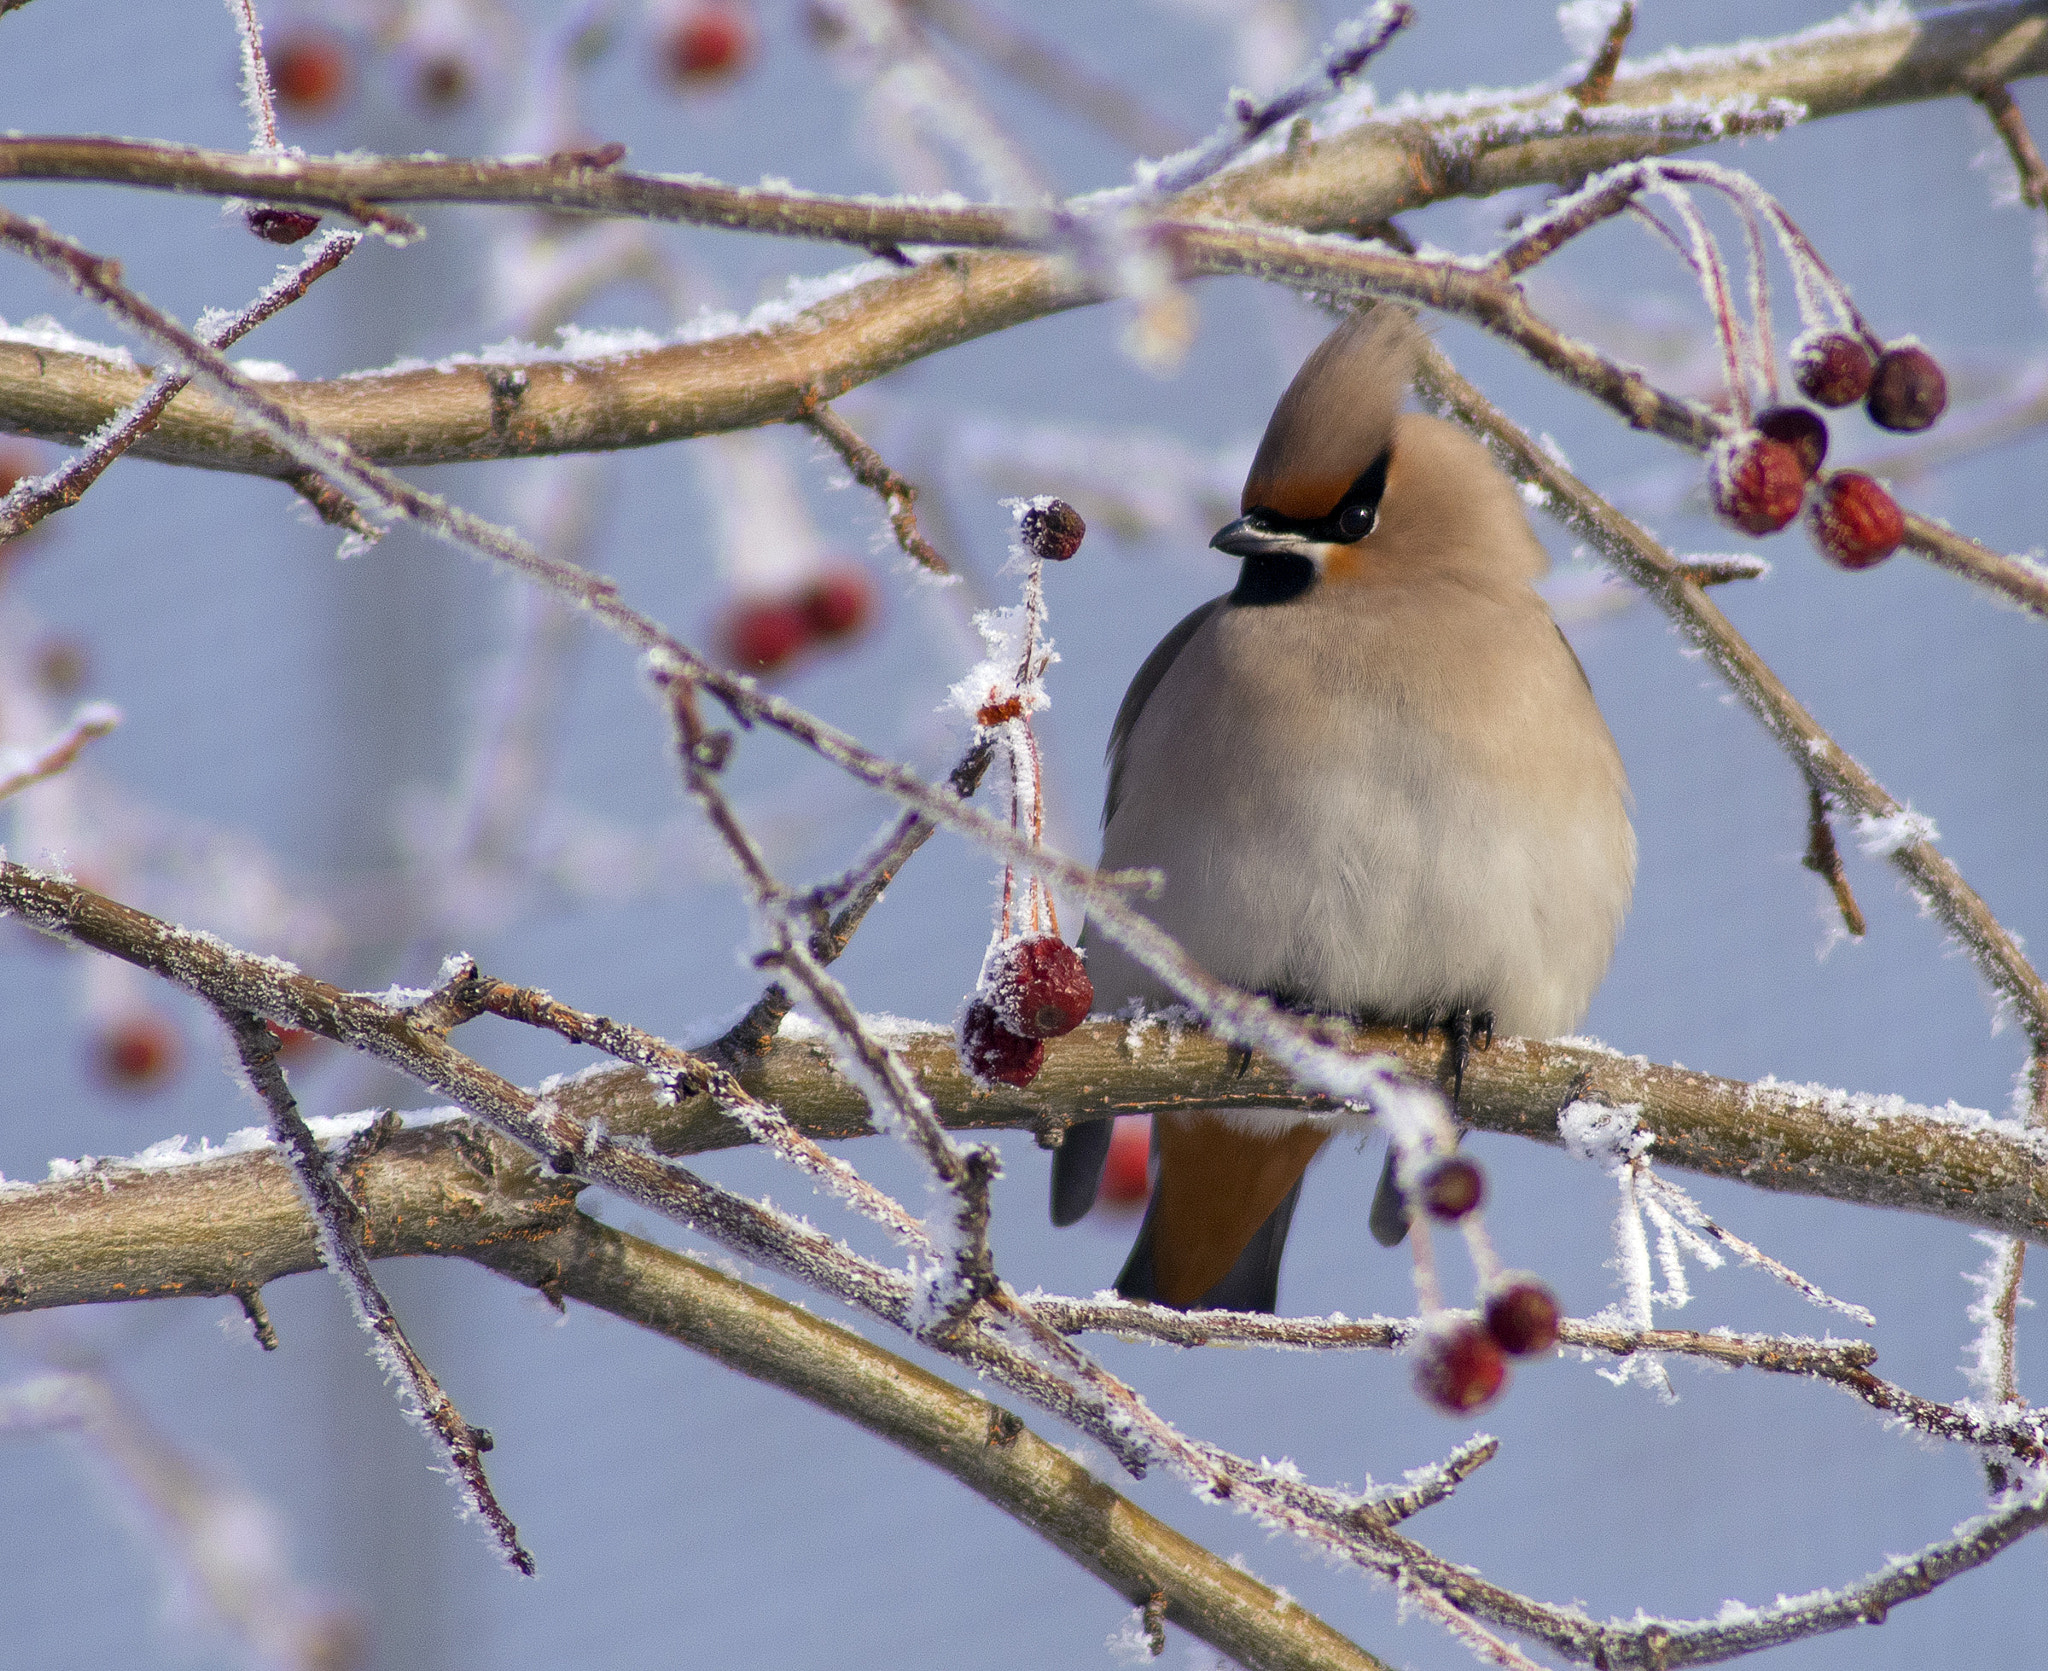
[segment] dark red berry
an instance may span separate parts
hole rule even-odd
[[[147,1094],[163,1088],[176,1073],[183,1053],[176,1031],[164,1017],[152,1011],[138,1011],[117,1019],[103,1028],[93,1043],[94,1064],[98,1076],[109,1088],[133,1094]]]
[[[325,1041],[322,1036],[302,1029],[280,1026],[266,1021],[266,1026],[277,1041],[279,1059],[287,1064],[304,1060],[314,1054]]]
[[[1149,1193],[1150,1117],[1143,1115],[1117,1116],[1099,1187],[1099,1197],[1115,1205],[1130,1205],[1144,1201]]]
[[[1925,429],[1933,424],[1946,407],[1946,378],[1934,358],[1917,345],[1906,344],[1888,348],[1877,360],[1865,407],[1873,422],[1889,430],[1909,432]]]
[[[1532,1277],[1516,1273],[1491,1295],[1485,1306],[1485,1328],[1493,1340],[1506,1354],[1526,1356],[1549,1351],[1559,1339],[1560,1312],[1556,1299],[1547,1286]]]
[[[277,103],[289,115],[310,120],[335,113],[346,99],[353,75],[349,49],[340,36],[316,26],[293,27],[267,49],[267,59]]]
[[[1476,1163],[1463,1156],[1452,1156],[1436,1163],[1425,1172],[1417,1185],[1416,1196],[1431,1216],[1441,1222],[1456,1222],[1478,1207],[1484,1196],[1483,1173]]]
[[[1755,427],[1762,435],[1792,448],[1809,479],[1819,471],[1827,450],[1829,437],[1826,423],[1818,414],[1803,406],[1783,405],[1767,409],[1756,416]]]
[[[874,603],[873,586],[865,570],[851,563],[831,567],[808,587],[803,598],[804,613],[816,637],[825,640],[843,639],[860,633],[872,619]]]
[[[1852,470],[1836,472],[1817,492],[1809,517],[1809,532],[1823,555],[1846,570],[1862,570],[1875,565],[1895,551],[1905,535],[1903,513],[1887,491],[1872,477]]]
[[[754,25],[743,7],[718,0],[706,0],[702,3],[687,5],[671,18],[659,44],[660,62],[668,78],[682,87],[700,87],[736,76],[747,68],[755,49]]]
[[[41,474],[44,470],[40,453],[29,444],[13,438],[0,438],[0,496],[8,493],[23,479]]]
[[[1751,431],[1719,441],[1708,455],[1708,489],[1713,508],[1722,518],[1757,537],[1782,529],[1799,513],[1807,478],[1796,451],[1786,444]]]
[[[1860,337],[1841,331],[1820,331],[1802,336],[1792,345],[1791,358],[1795,382],[1807,397],[1828,408],[1844,407],[1862,399],[1870,388],[1876,359]]]
[[[1005,1028],[1023,1037],[1041,1039],[1062,1037],[1086,1020],[1093,1002],[1093,987],[1079,952],[1055,935],[1035,935],[1009,941],[993,953],[981,987]]]
[[[1053,499],[1042,506],[1034,506],[1023,513],[1019,525],[1021,543],[1030,555],[1050,561],[1064,561],[1073,557],[1081,546],[1086,532],[1086,523],[1075,508],[1063,500]]]
[[[1426,1401],[1449,1414],[1463,1414],[1479,1409],[1496,1397],[1505,1383],[1507,1366],[1501,1349],[1482,1325],[1470,1320],[1461,1320],[1431,1332],[1420,1348],[1415,1374],[1416,1391]]]
[[[475,69],[466,53],[457,46],[438,46],[417,61],[412,78],[413,94],[418,105],[429,113],[438,115],[452,112],[468,100],[476,79]]]
[[[1030,1085],[1043,1064],[1045,1049],[1042,1040],[1020,1037],[1002,1025],[993,1006],[986,1000],[977,998],[969,1003],[961,1021],[958,1043],[960,1061],[971,1077],[983,1084],[1001,1083],[1020,1088]]]
[[[726,616],[718,632],[730,663],[749,672],[772,672],[782,667],[808,647],[817,635],[809,614],[801,602],[777,598],[758,598],[738,603]]]
[[[308,236],[320,225],[320,216],[303,211],[262,205],[247,211],[244,221],[257,236],[279,245],[295,244]]]

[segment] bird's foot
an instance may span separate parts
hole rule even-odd
[[[1453,1085],[1452,1105],[1454,1113],[1462,1099],[1462,1083],[1476,1033],[1483,1035],[1483,1048],[1491,1049],[1494,1033],[1494,1019],[1491,1011],[1477,1011],[1466,1005],[1453,1012],[1445,1024],[1449,1048],[1449,1064]]]

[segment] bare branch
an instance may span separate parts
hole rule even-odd
[[[2004,82],[1995,82],[1980,89],[1975,94],[2006,146],[2014,167],[2022,201],[2048,210],[2048,166],[2034,140],[2022,113]]]
[[[1853,939],[1862,939],[1867,932],[1867,925],[1850,885],[1829,820],[1826,794],[1818,785],[1809,785],[1809,843],[1802,864],[1827,882],[1833,894],[1847,934]]]
[[[532,1577],[536,1565],[490,1485],[480,1458],[491,1448],[490,1434],[467,1423],[411,1344],[370,1269],[360,1233],[361,1210],[342,1185],[326,1155],[304,1121],[278,1061],[278,1036],[251,1012],[221,1010],[249,1082],[270,1111],[273,1141],[290,1159],[317,1227],[322,1261],[340,1281],[382,1367],[397,1380],[406,1412],[438,1440],[468,1508],[491,1532],[507,1561],[522,1574]]]
[[[15,750],[0,751],[0,801],[69,769],[88,743],[111,734],[121,722],[121,713],[111,705],[100,701],[80,708],[66,728],[32,754],[20,757]]]
[[[945,576],[952,572],[946,561],[923,536],[916,519],[915,506],[919,491],[895,472],[830,406],[814,395],[801,406],[797,419],[832,446],[859,482],[882,498],[898,543],[904,553],[932,573]]]
[[[1635,20],[1635,0],[1622,0],[1605,36],[1584,77],[1570,91],[1582,105],[1598,105],[1606,102],[1612,93],[1616,73]]]

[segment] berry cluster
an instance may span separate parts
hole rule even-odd
[[[753,596],[733,604],[715,630],[725,658],[734,666],[752,673],[775,673],[814,648],[845,642],[869,628],[875,615],[874,587],[866,569],[850,562],[830,565],[796,592]]]
[[[1054,934],[1036,934],[1000,942],[989,955],[977,995],[967,1005],[960,1024],[960,1052],[963,1063],[978,1082],[1025,1087],[1042,1068],[1046,1040],[1064,1036],[1086,1020],[1093,1002],[1093,989],[1080,953]]]
[[[1528,1273],[1509,1273],[1494,1282],[1480,1320],[1459,1316],[1430,1329],[1418,1351],[1415,1378],[1416,1391],[1425,1401],[1452,1415],[1464,1415],[1491,1402],[1506,1385],[1508,1356],[1534,1356],[1550,1351],[1557,1343],[1560,1311],[1550,1289]]]

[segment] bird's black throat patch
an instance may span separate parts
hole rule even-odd
[[[1317,571],[1315,563],[1307,556],[1289,553],[1252,555],[1243,558],[1238,583],[1229,597],[1235,606],[1268,606],[1288,602],[1306,592],[1316,583]]]

